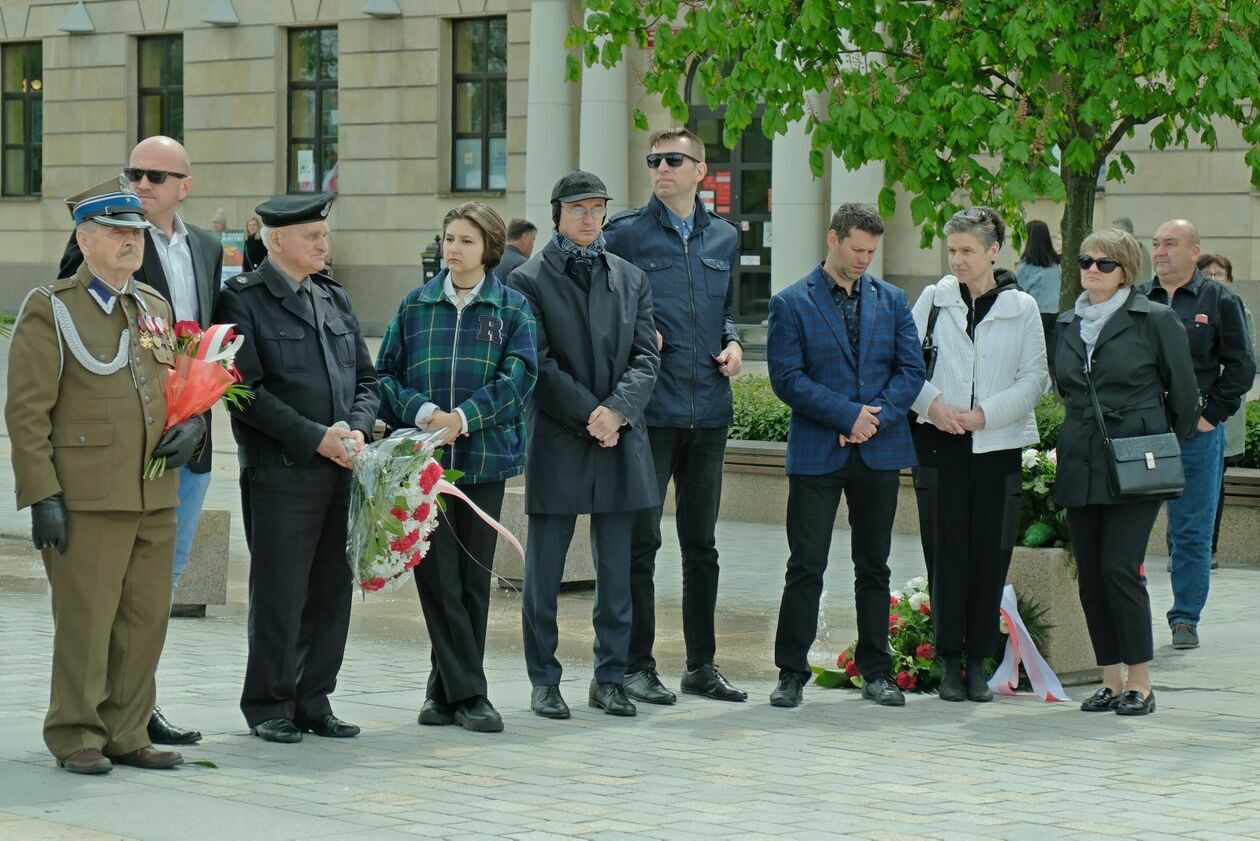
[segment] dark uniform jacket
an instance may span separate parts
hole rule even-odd
[[[516,246],[508,244],[505,249],[500,261],[496,266],[487,270],[487,275],[492,274],[501,279],[505,279],[517,268],[529,259]]]
[[[1185,439],[1193,434],[1198,417],[1198,391],[1185,330],[1173,310],[1151,301],[1135,289],[1124,307],[1117,311],[1104,326],[1094,350],[1092,376],[1109,435],[1114,438],[1173,432]],[[1116,497],[1110,489],[1108,459],[1084,374],[1085,345],[1080,334],[1080,319],[1072,310],[1059,315],[1055,353],[1051,368],[1057,391],[1065,401],[1065,419],[1057,441],[1056,501],[1066,508],[1128,501]]]
[[[711,357],[740,337],[731,316],[732,291],[731,270],[738,250],[739,233],[732,223],[709,211],[697,197],[692,235],[686,245],[674,227],[664,204],[654,194],[646,205],[613,215],[604,231],[608,251],[626,259],[645,272],[651,284],[655,326],[663,337],[660,374],[646,412],[648,426],[679,428],[718,428],[732,423],[732,396],[729,378],[721,373]]]
[[[313,319],[305,296],[293,290],[285,276],[268,260],[257,271],[238,275],[225,284],[215,315],[215,323],[233,323],[245,339],[236,356],[237,367],[254,397],[241,409],[231,411],[233,432],[238,444],[238,456],[241,468],[309,464],[327,427],[342,419],[370,440],[379,402],[376,373],[345,290],[332,279],[318,273],[308,278],[318,314]]]
[[[633,511],[660,503],[644,417],[659,365],[650,287],[641,271],[615,255],[605,253],[595,261],[588,294],[577,277],[576,261],[562,253],[553,240],[510,276],[509,285],[519,290],[529,302],[537,323],[539,377],[528,411],[528,441],[526,467],[526,512],[532,514],[570,514]],[[585,431],[589,416],[601,404],[618,412],[626,419],[617,445],[606,449]]]
[[[185,222],[192,259],[195,283],[198,295],[198,312],[202,329],[213,324],[212,317],[220,291],[223,254],[221,243],[214,234]],[[157,251],[153,243],[151,230],[144,231],[143,265],[134,275],[135,279],[155,289],[169,304],[171,300],[170,289]],[[206,432],[203,444],[195,457],[188,462],[187,468],[196,474],[210,471],[212,451],[210,412],[204,415]],[[72,277],[84,259],[73,232],[60,263],[58,278]]]

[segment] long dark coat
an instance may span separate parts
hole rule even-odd
[[[537,321],[539,376],[529,409],[525,512],[532,514],[570,514],[630,511],[654,506],[660,502],[643,413],[654,387],[660,360],[656,347],[650,286],[642,270],[607,252],[595,262],[589,294],[575,278],[573,263],[552,241],[512,274],[508,282],[528,299]],[[615,410],[626,419],[617,446],[605,449],[585,431],[589,415],[600,404]]]
[[[1181,439],[1192,436],[1199,414],[1199,394],[1185,329],[1175,312],[1150,300],[1135,290],[1127,302],[1105,325],[1094,350],[1092,375],[1109,434],[1112,438],[1164,433],[1172,429]],[[1084,374],[1085,346],[1080,334],[1081,319],[1070,310],[1059,316],[1052,373],[1067,410],[1057,445],[1056,501],[1065,507],[1125,502],[1110,491],[1106,453]]]

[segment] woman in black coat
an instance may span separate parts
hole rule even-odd
[[[1115,229],[1096,232],[1082,242],[1080,258],[1082,292],[1073,309],[1059,315],[1053,374],[1067,411],[1057,446],[1056,500],[1066,509],[1078,571],[1079,592],[1097,661],[1103,668],[1103,687],[1080,706],[1083,711],[1144,715],[1155,711],[1149,666],[1153,656],[1150,604],[1143,567],[1145,548],[1163,496],[1118,497],[1110,486],[1108,460],[1085,374],[1088,366],[1111,438],[1176,432],[1183,439],[1193,433],[1198,414],[1198,390],[1184,326],[1171,309],[1151,301],[1131,287],[1140,267],[1141,251],[1133,236]]]

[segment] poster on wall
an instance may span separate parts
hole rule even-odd
[[[244,231],[225,231],[220,235],[223,252],[223,261],[221,282],[225,282],[230,278],[242,272],[243,266],[244,245],[246,236]]]
[[[304,192],[313,192],[315,188],[315,166],[313,149],[298,149],[297,154],[297,174],[298,190]]]
[[[705,205],[710,211],[720,214],[730,214],[731,207],[732,174],[730,170],[720,170],[714,169],[709,172],[702,181],[698,192]]]

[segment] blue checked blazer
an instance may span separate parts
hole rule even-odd
[[[860,279],[860,316],[859,351],[855,360],[846,329],[831,295],[832,282],[819,265],[809,275],[771,298],[767,354],[773,391],[792,409],[786,460],[787,475],[825,475],[842,468],[854,446],[860,448],[863,460],[871,469],[894,470],[917,464],[906,416],[926,377],[920,342],[904,291],[864,273]],[[850,433],[863,405],[880,406],[878,432],[865,444],[840,446],[838,436]]]

